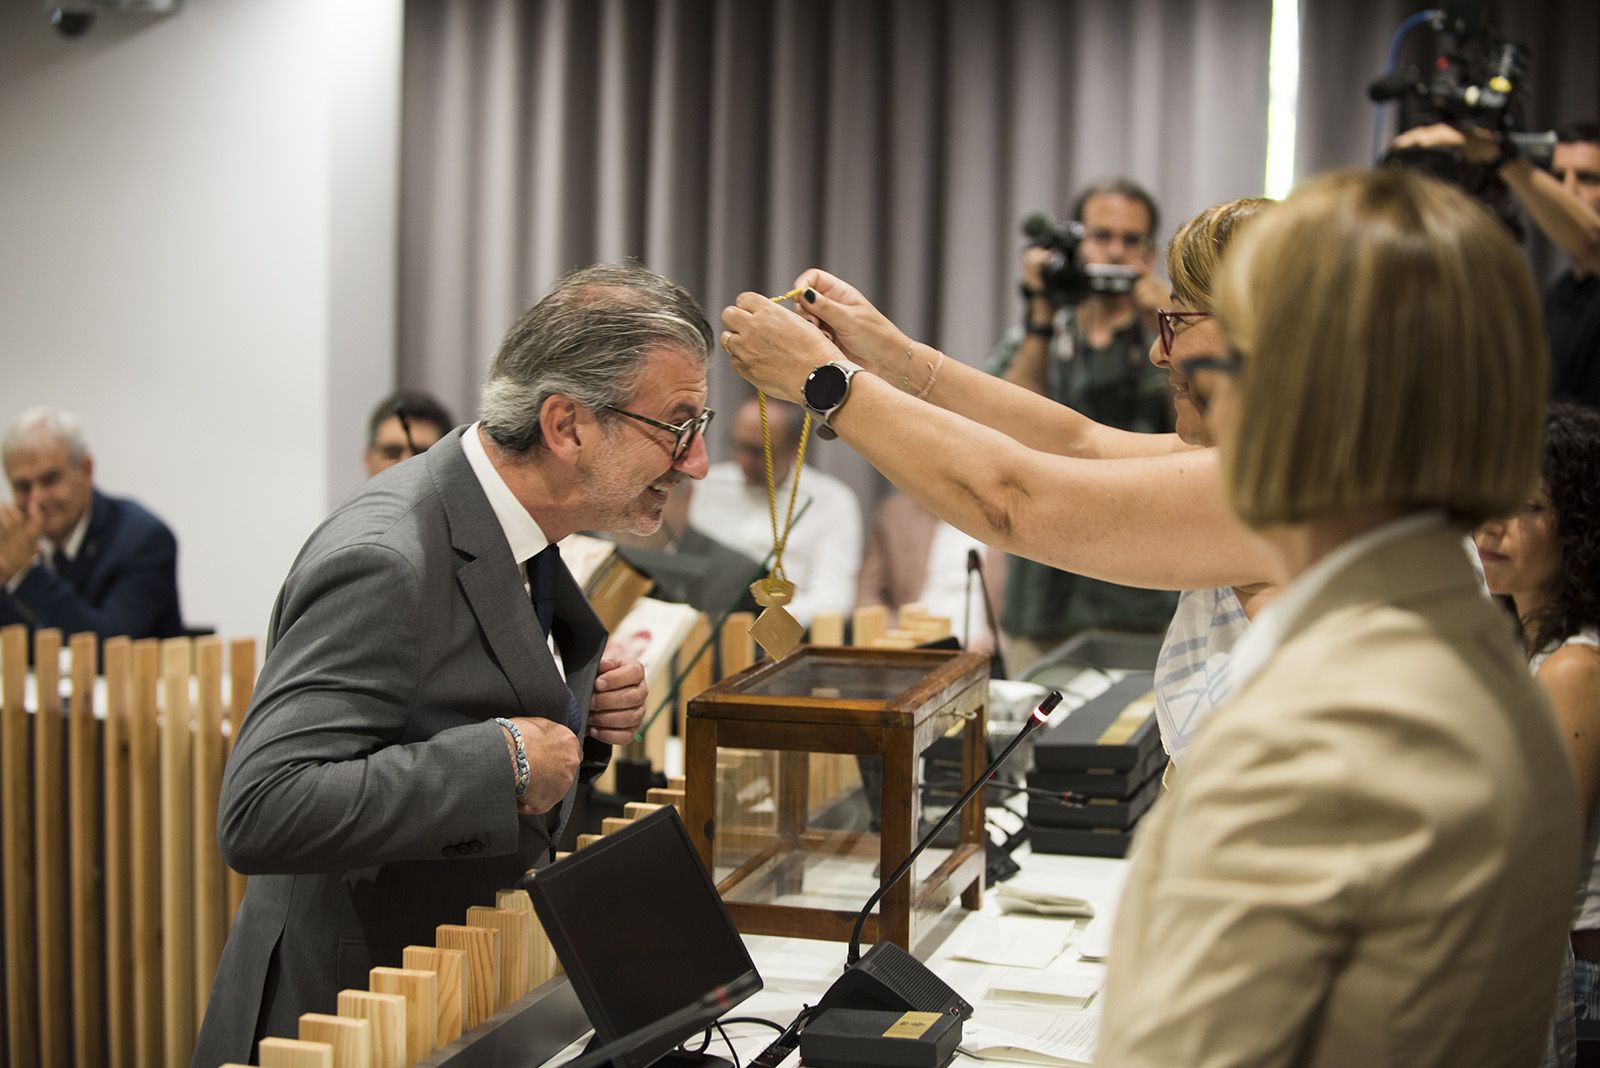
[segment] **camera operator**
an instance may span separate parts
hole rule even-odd
[[[1036,239],[1023,253],[1021,279],[1025,319],[999,342],[988,371],[1069,407],[1108,427],[1147,433],[1171,431],[1173,410],[1165,372],[1147,357],[1156,334],[1156,311],[1171,302],[1170,288],[1151,272],[1159,213],[1152,196],[1134,181],[1120,177],[1098,181],[1077,194],[1071,218],[1082,227],[1071,259],[1063,263],[1061,242],[1041,236],[1056,229],[1031,217],[1025,228]],[[1002,621],[1013,666],[1022,669],[1072,634],[1093,627],[1157,632],[1166,626],[1176,602],[1166,591],[1132,589],[1059,571],[1031,561],[1011,558]],[[1059,273],[1093,267],[1121,267],[1136,275],[1125,292],[1100,292],[1062,283]]]
[[[1552,359],[1551,397],[1600,407],[1600,122],[1580,122],[1559,129],[1549,173],[1519,155],[1506,154],[1492,133],[1475,127],[1466,132],[1444,123],[1415,127],[1394,140],[1394,149],[1454,150],[1468,163],[1492,166],[1541,231],[1570,257],[1571,265],[1545,293],[1545,314]]]

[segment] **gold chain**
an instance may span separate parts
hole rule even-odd
[[[767,400],[763,392],[757,392],[761,423],[767,494],[774,549],[774,559],[770,576],[787,579],[782,564],[782,556],[791,532],[800,479],[811,423],[811,413],[807,412],[803,421],[798,449],[795,457],[793,478],[781,537],[777,520],[777,496],[767,409]]]
[[[766,395],[758,389],[757,394],[761,425],[767,495],[774,550],[774,557],[770,577],[787,579],[782,563],[782,556],[791,532],[799,485],[812,419],[809,409],[805,414],[794,464],[793,479],[781,536],[777,519],[777,497]],[[798,296],[802,289],[798,288],[785,294],[770,298],[776,304]]]

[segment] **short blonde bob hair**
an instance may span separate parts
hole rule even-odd
[[[1262,197],[1246,197],[1205,209],[1182,225],[1169,243],[1167,266],[1174,299],[1197,310],[1208,311],[1214,309],[1213,286],[1223,254],[1241,224],[1276,202]]]
[[[1344,170],[1313,180],[1249,225],[1226,255],[1217,282],[1217,311],[1226,337],[1243,358],[1237,434],[1224,474],[1234,511],[1251,527],[1298,522],[1373,508],[1440,508],[1467,525],[1515,511],[1537,480],[1546,387],[1546,349],[1539,300],[1528,266],[1505,228],[1463,192],[1410,170]]]

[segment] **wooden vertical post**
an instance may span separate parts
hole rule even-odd
[[[373,967],[369,973],[369,986],[373,992],[403,996],[406,1001],[406,1064],[415,1064],[432,1054],[436,1042],[436,1033],[438,990],[438,978],[435,972],[386,967]]]
[[[747,612],[729,613],[719,636],[721,678],[727,678],[755,663],[755,643],[748,630],[754,621],[754,616]]]
[[[4,679],[0,697],[0,823],[0,878],[3,882],[6,1009],[6,1049],[10,1065],[34,1065],[39,1060],[38,997],[35,972],[35,927],[33,822],[28,719],[24,705],[27,670],[27,629],[20,624],[0,630],[0,679]]]
[[[37,702],[34,719],[34,807],[36,870],[37,985],[39,1002],[40,1065],[67,1065],[70,1056],[69,993],[67,927],[66,800],[63,781],[64,739],[60,687],[61,632],[53,628],[35,632],[35,671]]]
[[[684,704],[710,686],[714,680],[711,650],[707,648],[694,665],[680,664],[679,672],[687,672],[680,686],[679,698]],[[701,612],[680,649],[680,657],[692,657],[704,645],[711,633],[709,619]]]
[[[405,1063],[406,1017],[407,1002],[403,996],[360,990],[349,989],[338,992],[337,1011],[340,1017],[370,1020],[373,1039],[373,1061],[376,1068],[403,1068]]]
[[[256,641],[252,638],[234,639],[230,644],[228,664],[230,695],[228,715],[229,729],[223,759],[225,765],[242,726],[251,703],[256,672]],[[230,869],[227,874],[228,888],[228,903],[227,922],[230,927],[245,893],[246,877]]]
[[[526,923],[521,932],[523,944],[522,953],[523,962],[522,993],[530,992],[543,981],[537,975],[540,962],[538,940],[541,930],[528,891],[519,889],[503,889],[496,892],[496,907],[526,916]]]
[[[195,642],[198,695],[194,741],[193,792],[194,980],[195,1020],[203,1020],[215,972],[226,937],[228,925],[228,893],[217,835],[217,814],[223,764],[222,737],[222,698],[223,648],[216,637],[202,637]]]
[[[107,1005],[106,1062],[110,1068],[130,1068],[134,1064],[133,987],[131,981],[131,902],[132,880],[129,856],[129,739],[132,656],[132,645],[125,636],[106,641],[104,655],[107,704],[102,737],[105,914],[104,919]]]
[[[372,1026],[369,1020],[322,1014],[306,1013],[299,1018],[299,1038],[303,1041],[325,1043],[332,1048],[332,1068],[372,1068],[374,1060]]]
[[[161,1064],[163,1060],[162,1004],[163,972],[161,929],[161,849],[157,694],[160,670],[160,649],[157,639],[144,639],[133,645],[133,682],[129,769],[129,850],[131,874],[131,952],[133,984],[134,1048],[133,1063],[141,1066]]]
[[[500,959],[499,931],[466,925],[446,925],[436,927],[436,942],[440,947],[465,951],[466,956],[468,997],[464,1025],[464,1030],[471,1030],[493,1014],[497,1007]]]
[[[164,950],[163,1022],[167,1065],[184,1068],[191,1059],[196,1032],[194,1006],[194,902],[192,830],[192,739],[190,697],[193,651],[191,640],[177,637],[161,643],[163,705],[160,738],[160,828],[162,843],[161,884],[162,941]]]
[[[827,613],[818,613],[813,619],[810,629],[809,644],[820,646],[842,646],[844,642],[844,620],[842,614],[831,612]]]
[[[334,1068],[333,1047],[326,1043],[283,1038],[268,1037],[259,1042],[259,1058],[262,1068]]]
[[[441,1046],[460,1038],[467,997],[465,951],[426,946],[406,946],[403,952],[403,968],[411,970],[430,971],[437,975],[436,1039]]]
[[[514,910],[487,906],[469,906],[465,921],[467,925],[491,929],[499,932],[500,956],[499,981],[496,1008],[502,1008],[526,994],[526,954],[529,947],[529,915]]]
[[[884,605],[859,607],[854,613],[852,620],[852,645],[870,648],[877,639],[885,635],[888,628],[888,610]]]
[[[74,635],[71,640],[71,684],[68,729],[69,846],[71,877],[71,976],[73,1012],[73,1062],[82,1065],[105,1063],[102,1018],[102,897],[97,877],[99,834],[97,803],[96,752],[94,693],[99,645],[97,635],[91,632]]]

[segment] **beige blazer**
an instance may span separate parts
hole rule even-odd
[[[1545,1046],[1583,838],[1574,775],[1547,702],[1527,672],[1505,614],[1482,595],[1455,529],[1434,529],[1387,543],[1354,562],[1311,602],[1268,665],[1204,726],[1174,787],[1144,822],[1115,926],[1097,1063],[1110,1066],[1445,1066],[1536,1065]]]

